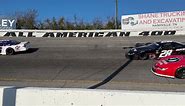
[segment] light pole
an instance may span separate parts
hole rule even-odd
[[[115,29],[118,29],[118,0],[115,0]]]

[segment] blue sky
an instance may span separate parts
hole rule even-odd
[[[16,11],[25,11],[29,9],[33,9],[37,10],[39,15],[38,15],[37,19],[40,20],[45,20],[46,18],[50,18],[54,17],[58,18],[62,16],[68,19],[68,20],[72,20],[75,14],[79,19],[82,19],[86,21],[91,21],[96,18],[99,18],[106,21],[107,17],[115,16],[115,0],[0,0],[0,15],[7,15],[12,14]],[[155,12],[163,12],[174,11],[185,10],[185,0],[118,0],[119,4],[119,19],[121,19],[121,15],[134,14],[148,13]]]

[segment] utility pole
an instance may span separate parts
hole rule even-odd
[[[118,29],[118,0],[116,0],[115,3],[115,29]]]

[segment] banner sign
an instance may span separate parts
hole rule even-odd
[[[0,17],[0,29],[16,29],[16,19],[5,17]]]
[[[0,36],[5,37],[47,37],[56,38],[54,37],[63,38],[70,38],[74,37],[72,38],[78,37],[78,38],[80,37],[85,38],[89,37],[87,38],[100,37],[119,37],[136,36],[158,36],[167,35],[165,36],[170,35],[180,35],[185,33],[184,31],[169,30],[167,31],[137,31],[133,32],[129,31],[125,32],[121,31],[111,31],[89,32],[83,31],[85,32],[69,32],[65,31],[57,32],[44,32],[40,31],[42,32],[32,31],[0,31]]]
[[[143,14],[127,15],[123,15],[121,21],[122,30],[126,31],[129,30],[135,31],[142,30],[159,30],[157,29],[164,30],[170,30],[181,29],[185,28],[185,11],[176,11],[174,12],[168,12],[152,13]]]

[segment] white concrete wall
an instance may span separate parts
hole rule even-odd
[[[180,93],[168,92],[154,92],[134,91],[114,90],[100,90],[80,89],[55,89],[49,88],[51,89],[37,88],[27,88],[23,89],[19,89],[17,90],[16,101],[16,106],[157,106],[178,106],[185,105],[184,101],[183,103],[185,97],[185,93],[184,92]]]
[[[166,36],[171,35],[169,36],[178,35],[185,35],[185,30],[156,30],[150,31],[142,29],[144,30],[142,31],[131,31],[113,30],[0,30],[0,36],[3,37],[5,36],[10,37],[117,37],[134,36],[161,36],[165,35]]]
[[[89,89],[81,89],[69,88],[71,89],[63,88],[27,88],[7,87],[0,87],[0,106],[183,106],[185,105],[184,100],[185,96],[185,92],[167,92],[145,91],[136,91],[116,90],[111,90]]]
[[[4,88],[6,87],[0,87],[0,106],[3,106],[3,96]]]

